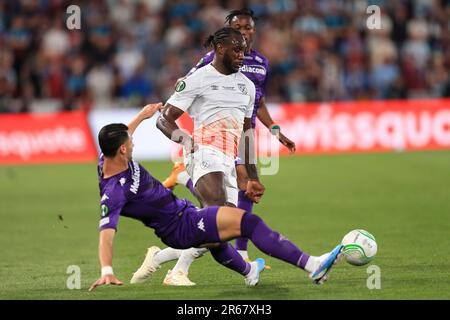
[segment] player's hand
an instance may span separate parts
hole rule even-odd
[[[264,194],[265,188],[259,181],[255,180],[249,180],[247,183],[247,188],[245,194],[251,200],[256,203],[259,203],[263,194]]]
[[[290,153],[291,154],[295,153],[296,149],[296,146],[294,142],[289,139],[280,132],[278,136],[280,143],[287,147],[289,149]]]
[[[158,111],[162,111],[163,107],[163,105],[160,101],[159,103],[148,104],[145,106],[143,108],[139,113],[139,117],[143,120],[150,118]]]
[[[93,291],[96,287],[103,285],[123,285],[123,282],[122,282],[116,278],[113,274],[109,274],[102,277],[93,283],[89,289],[89,291]]]

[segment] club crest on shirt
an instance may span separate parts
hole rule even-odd
[[[205,169],[209,167],[210,165],[211,164],[207,161],[205,160],[203,161],[202,161],[200,165],[202,169]]]
[[[246,85],[241,83],[238,83],[238,87],[240,91],[244,94],[247,94],[248,93]]]

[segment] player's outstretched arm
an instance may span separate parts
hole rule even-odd
[[[143,107],[140,111],[131,121],[128,125],[128,131],[131,136],[134,132],[141,122],[145,120],[146,119],[151,118],[157,111],[161,111],[164,105],[160,102],[158,103],[149,104]]]
[[[103,285],[110,285],[108,284],[117,285],[122,285],[123,283],[118,279],[114,276],[112,266],[113,246],[113,242],[115,234],[115,229],[107,229],[101,230],[99,240],[99,258],[102,269],[101,270],[101,277],[93,283],[89,289],[89,291],[93,291],[97,287]]]
[[[281,133],[280,127],[275,124],[269,112],[265,101],[265,97],[261,97],[260,104],[257,113],[257,117],[278,139],[282,144],[288,148],[291,154],[296,151],[296,147],[295,143]]]

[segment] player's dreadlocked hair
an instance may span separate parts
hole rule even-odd
[[[126,142],[129,137],[128,132],[128,127],[124,124],[118,123],[114,123],[105,126],[101,129],[98,135],[98,139],[100,148],[105,157],[114,157],[116,154],[118,149],[122,144]]]
[[[231,25],[231,22],[234,17],[242,15],[248,16],[250,17],[255,21],[258,19],[254,14],[253,10],[246,8],[241,8],[243,9],[233,10],[226,16],[225,21],[226,24]]]
[[[237,30],[233,28],[229,27],[223,27],[215,32],[214,34],[209,36],[204,43],[204,46],[207,48],[213,45],[214,48],[216,48],[217,44],[222,43],[222,44],[228,41],[231,36],[236,35],[242,36],[240,32]]]

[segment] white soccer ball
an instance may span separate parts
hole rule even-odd
[[[366,264],[370,262],[375,256],[377,252],[377,244],[374,236],[370,233],[364,230],[360,229],[356,229],[351,231],[343,237],[342,243],[344,246],[344,255],[345,259],[349,264],[357,266],[361,266]]]

